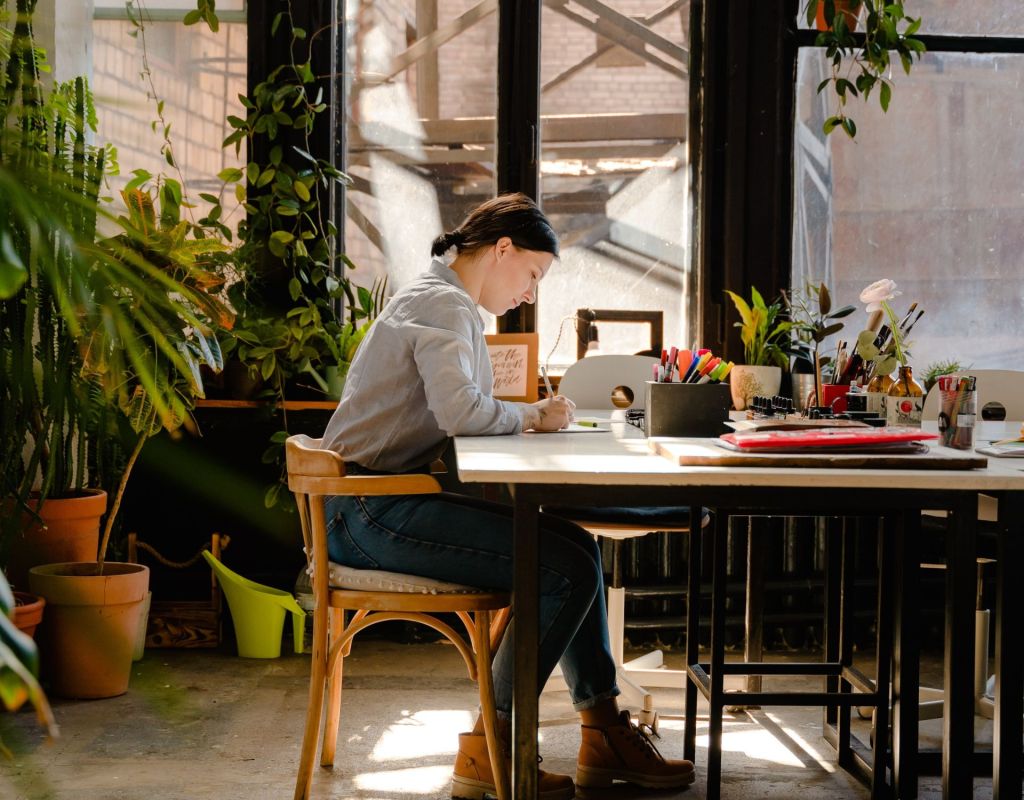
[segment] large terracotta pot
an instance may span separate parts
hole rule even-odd
[[[851,31],[856,31],[858,23],[858,17],[860,12],[861,0],[835,0],[835,9],[837,13],[842,13],[845,18],[847,28]],[[825,17],[825,0],[820,0],[817,9],[815,22],[817,30],[822,31],[830,30],[832,20]]]
[[[50,680],[52,693],[64,697],[89,699],[111,697],[124,694],[128,688],[137,631],[149,582],[149,568],[143,565],[113,562],[105,562],[103,575],[97,575],[97,563],[53,563],[30,569],[31,590],[47,599],[47,615],[39,632],[40,651],[44,673]]]
[[[107,493],[98,489],[88,489],[75,496],[48,498],[40,504],[37,496],[30,498],[29,505],[38,511],[42,524],[28,513],[23,514],[21,529],[10,544],[9,550],[10,556],[6,572],[9,581],[15,588],[26,588],[30,568],[43,564],[94,561],[97,555],[101,517],[106,513]]]
[[[14,592],[16,604],[13,616],[13,621],[16,627],[30,637],[34,637],[35,631],[42,619],[45,602],[44,598],[25,592]]]
[[[735,365],[731,370],[728,377],[734,408],[738,410],[745,410],[753,396],[764,396],[771,397],[777,395],[780,389],[782,372],[780,367],[772,366]]]

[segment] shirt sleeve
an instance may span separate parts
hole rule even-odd
[[[420,317],[405,323],[412,338],[413,355],[423,384],[428,407],[436,419],[439,428],[448,435],[495,435],[520,433],[523,427],[524,410],[520,404],[498,400],[482,390],[474,376],[474,364],[478,362],[473,342],[474,310],[457,305],[440,302],[427,317]]]

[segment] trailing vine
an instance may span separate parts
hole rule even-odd
[[[847,112],[848,99],[860,96],[866,101],[877,86],[880,108],[887,113],[892,98],[893,84],[891,79],[892,53],[896,54],[905,73],[909,75],[915,57],[919,60],[926,51],[924,43],[913,35],[920,29],[922,19],[906,15],[903,0],[807,0],[805,11],[807,24],[813,28],[820,15],[827,27],[818,34],[815,45],[826,49],[826,57],[831,61],[831,75],[819,83],[817,90],[819,94],[831,87],[835,97],[835,110],[823,123],[823,132],[827,135],[841,128],[851,139],[856,136],[857,126]],[[853,28],[857,21],[863,6],[864,34],[856,34]]]

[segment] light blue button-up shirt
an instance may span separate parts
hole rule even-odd
[[[479,311],[455,272],[436,259],[426,272],[399,291],[389,301],[361,344],[348,374],[341,400],[325,431],[322,447],[339,452],[345,461],[380,471],[403,472],[424,466],[442,454],[448,436],[512,434],[522,431],[525,404],[502,401],[492,397],[493,376]]]

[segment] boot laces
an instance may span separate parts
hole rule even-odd
[[[643,752],[646,758],[658,761],[664,761],[664,758],[651,739],[649,734],[643,730],[643,727],[637,725],[630,720],[627,727],[626,739],[636,748]],[[604,736],[607,738],[607,731]]]

